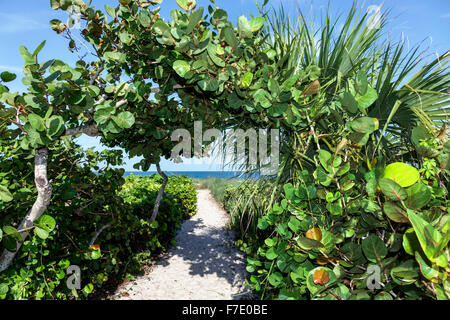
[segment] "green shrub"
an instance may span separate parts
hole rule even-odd
[[[154,254],[166,249],[171,242],[182,220],[194,214],[196,207],[196,194],[192,181],[186,177],[171,177],[161,203],[157,220],[150,224],[150,217],[161,183],[159,176],[143,177],[131,176],[123,179],[123,170],[108,168],[100,169],[97,165],[101,160],[116,165],[122,161],[114,158],[110,152],[100,154],[90,151],[86,153],[78,149],[73,155],[74,147],[64,151],[56,149],[51,156],[49,177],[53,177],[53,196],[51,205],[41,219],[49,219],[56,224],[45,237],[33,232],[24,243],[12,266],[0,275],[0,299],[66,299],[85,298],[104,285],[116,283],[127,275],[140,272],[142,264],[147,262]],[[25,214],[22,209],[26,205],[31,205],[35,198],[31,174],[28,179],[9,175],[14,198],[22,201],[0,202],[0,223],[14,225]],[[66,285],[67,278],[66,271],[70,265],[78,265],[81,270],[81,290],[69,290]],[[2,172],[6,172],[15,165],[13,156],[9,162],[1,162]],[[87,158],[88,166],[69,165],[72,160]],[[95,240],[91,247],[90,244],[96,234],[104,225],[105,227]],[[3,235],[2,246],[8,241],[8,235]],[[24,187],[14,189],[14,184]],[[25,186],[31,191],[23,190]],[[99,171],[94,173],[91,169]]]
[[[418,169],[403,162],[386,161],[385,157],[380,156],[371,161],[353,161],[351,157],[334,154],[322,149],[317,152],[315,159],[317,166],[312,171],[303,170],[297,184],[288,183],[283,186],[283,199],[258,219],[258,228],[266,233],[258,239],[260,246],[248,258],[247,270],[252,273],[247,283],[265,298],[280,299],[346,300],[351,299],[450,299],[449,258],[450,224],[450,203],[448,195],[448,167],[443,159],[448,159],[450,154],[450,142],[444,143],[436,140],[436,154],[439,161],[430,166],[431,159],[425,158],[423,163],[429,165]],[[420,163],[412,157],[414,166]]]

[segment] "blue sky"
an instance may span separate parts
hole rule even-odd
[[[10,71],[18,74],[18,79],[9,85],[11,91],[23,91],[24,87],[20,81],[23,62],[18,52],[19,46],[24,45],[32,50],[42,41],[46,39],[46,46],[39,56],[41,61],[57,58],[72,64],[77,60],[77,56],[67,51],[67,40],[58,35],[51,30],[48,23],[52,18],[67,21],[68,15],[64,12],[50,10],[50,0],[34,0],[20,1],[0,0],[0,71]],[[430,45],[430,52],[441,54],[449,50],[450,36],[450,0],[445,0],[367,0],[360,3],[366,8],[371,5],[379,5],[384,2],[383,8],[391,9],[390,22],[387,36],[397,41],[404,35],[412,46],[424,40]],[[276,8],[282,3],[285,8],[294,13],[300,8],[307,16],[311,11],[318,16],[327,8],[329,1],[323,0],[271,0],[269,3]],[[216,0],[216,5],[227,10],[231,21],[236,21],[239,16],[252,14],[257,15],[254,0]],[[202,163],[174,164],[168,161],[162,161],[162,170],[173,171],[196,171],[221,170],[220,166]],[[330,2],[331,14],[336,15],[340,12],[346,12],[354,0],[336,0]],[[170,10],[178,7],[175,0],[163,0],[161,13],[162,17],[169,17]],[[101,149],[97,139],[87,137],[83,137],[78,139],[81,145],[88,147],[92,146]],[[116,6],[117,0],[93,0],[92,4],[99,8],[103,8],[105,4]],[[137,160],[127,160],[125,169],[129,171],[135,170],[131,167]],[[198,4],[205,7],[209,6],[210,0],[197,0]]]

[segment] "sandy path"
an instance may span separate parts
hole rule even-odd
[[[234,234],[224,229],[229,217],[213,198],[209,190],[199,190],[197,206],[198,212],[195,216],[183,223],[175,239],[177,247],[172,247],[156,264],[149,274],[140,277],[118,288],[113,299],[150,300],[217,300],[240,299],[248,296],[242,292],[248,292],[248,287],[242,287],[246,275],[244,254],[233,245],[234,239]]]

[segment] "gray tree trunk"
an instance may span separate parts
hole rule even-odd
[[[48,207],[49,206],[52,194],[52,188],[47,177],[47,164],[48,150],[45,148],[35,150],[35,182],[38,192],[38,196],[31,209],[22,221],[18,229],[23,240],[24,241],[29,234],[28,230],[22,231],[21,230],[27,229],[33,226],[33,222],[39,219]],[[17,247],[15,252],[12,252],[5,249],[0,258],[0,272],[2,272],[9,268],[11,264],[22,244],[22,242],[17,242]]]
[[[160,176],[163,177],[163,182],[158,194],[157,197],[153,211],[151,218],[151,222],[155,221],[157,217],[161,200],[164,193],[164,191],[168,181],[168,178],[165,173],[161,170],[159,162],[157,165],[156,163],[157,170]]]

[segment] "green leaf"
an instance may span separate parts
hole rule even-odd
[[[8,293],[9,289],[8,285],[5,283],[0,283],[0,296],[5,295]]]
[[[94,287],[92,283],[90,283],[86,285],[83,289],[83,293],[86,295],[88,295],[93,291]]]
[[[3,185],[0,185],[0,200],[4,202],[9,202],[13,200],[13,195],[12,195],[7,187]]]
[[[196,5],[197,5],[196,0],[176,0],[177,3],[183,10],[190,11],[194,9],[195,9]]]
[[[385,291],[378,293],[374,298],[374,300],[393,300],[393,297],[387,292],[383,292]]]
[[[382,259],[386,256],[388,252],[387,248],[385,244],[378,236],[374,235],[370,235],[362,241],[362,249],[367,259],[372,262],[376,263],[381,262]]]
[[[264,242],[265,242],[265,243],[268,247],[272,247],[275,246],[278,240],[278,238],[276,237],[272,238],[266,238]]]
[[[222,29],[222,37],[226,42],[228,45],[234,48],[238,43],[234,30],[232,27],[227,26]]]
[[[44,79],[44,83],[47,84],[55,80],[59,77],[60,77],[62,73],[58,70],[59,71],[56,71],[50,75],[46,78]]]
[[[34,233],[40,238],[44,240],[48,238],[49,234],[50,233],[46,230],[39,227],[35,227],[34,229]]]
[[[405,200],[408,196],[406,191],[398,184],[394,181],[390,179],[386,178],[380,178],[378,182],[381,189],[384,195],[390,199],[399,201],[401,200]]]
[[[402,285],[408,285],[412,284],[418,280],[419,276],[419,275],[416,264],[413,260],[407,260],[399,265],[399,266],[392,268],[390,273],[392,278],[397,284]]]
[[[331,184],[332,180],[328,173],[321,167],[320,166],[317,170],[317,178],[322,185],[327,187],[328,186]]]
[[[38,115],[33,113],[28,116],[28,120],[33,128],[36,130],[41,132],[45,130],[44,119]]]
[[[367,143],[370,137],[370,134],[366,133],[362,133],[352,132],[349,137],[351,141],[358,145],[363,146]]]
[[[416,261],[418,262],[420,270],[423,276],[427,279],[435,283],[437,283],[439,278],[439,270],[436,270],[429,262],[425,257],[423,257],[419,251],[416,251],[414,255],[415,255]]]
[[[436,252],[439,248],[439,243],[442,237],[438,230],[437,230],[430,224],[413,211],[408,209],[408,216],[416,234],[422,249],[426,255],[429,260],[433,262],[437,262],[436,256]]]
[[[56,222],[54,218],[48,215],[42,215],[39,220],[38,223],[39,227],[49,232],[53,231],[54,230],[56,226]]]
[[[152,21],[147,11],[141,10],[138,15],[138,19],[140,24],[145,28],[147,28],[151,26]],[[158,20],[153,26],[153,30],[160,35],[162,35],[167,29],[168,31],[168,26],[161,20]],[[160,27],[164,25],[164,26],[165,27],[161,28]]]
[[[326,170],[330,172],[331,168],[330,166],[330,162],[332,157],[331,153],[323,149],[319,150],[319,160],[321,164]]]
[[[182,60],[178,60],[174,62],[173,67],[173,68],[180,77],[185,78],[187,79],[192,77],[192,72],[190,77],[187,77],[188,73],[191,71],[191,67],[188,62]]]
[[[280,87],[278,83],[275,79],[269,79],[268,86],[269,91],[272,93],[272,97],[276,98],[277,97],[279,96],[281,91]]]
[[[278,253],[277,253],[275,248],[272,247],[268,249],[266,253],[266,258],[270,260],[273,260],[277,258],[278,257]]]
[[[198,82],[198,86],[204,91],[209,91],[213,92],[218,90],[219,86],[219,83],[217,79],[215,78],[207,78],[209,79],[205,79]]]
[[[288,223],[288,227],[295,233],[298,233],[302,228],[302,224],[296,217],[292,216],[289,221]]]
[[[409,221],[406,211],[396,204],[396,203],[388,201],[384,204],[383,208],[386,215],[392,220],[399,223],[408,223]]]
[[[97,260],[101,258],[101,250],[92,250],[90,253],[90,258],[93,260]]]
[[[127,112],[122,112],[116,117],[112,117],[113,119],[119,127],[123,129],[127,129],[131,128],[134,124],[135,123],[135,119],[134,115],[130,112],[126,111]]]
[[[235,92],[232,93],[227,96],[227,98],[228,106],[234,109],[238,109],[242,108],[243,103],[241,99],[239,99],[239,98]]]
[[[294,188],[292,184],[290,183],[283,185],[283,191],[284,189],[286,199],[291,200],[293,200],[294,196]]]
[[[267,109],[267,108],[271,107],[272,103],[271,101],[272,97],[271,96],[267,91],[263,89],[260,89],[255,92],[253,97],[256,103],[259,103],[262,107]]]
[[[55,10],[59,8],[60,8],[60,0],[50,0],[50,4],[52,9]]]
[[[322,248],[324,248],[324,246],[321,242],[311,239],[303,237],[299,237],[301,238],[298,238],[297,243],[302,249],[307,250]]]
[[[97,110],[94,114],[94,119],[97,124],[105,124],[112,116],[115,110],[115,109],[111,107],[107,107]]]
[[[7,71],[5,71],[0,74],[0,76],[1,80],[5,82],[10,82],[15,80],[17,76],[16,75],[16,74],[11,73]]]
[[[360,70],[357,75],[356,80],[356,89],[358,90],[358,94],[360,95],[364,95],[367,93],[368,87],[368,80],[366,75],[364,71],[362,70]]]
[[[256,32],[260,30],[264,25],[265,21],[265,18],[263,17],[255,17],[257,18],[253,18],[249,23],[250,28],[252,32]]]
[[[249,72],[247,72],[242,76],[241,81],[241,86],[244,88],[248,88],[252,84],[253,78],[253,73]]]
[[[158,20],[157,20],[153,26],[153,29],[155,33],[162,36],[165,32],[169,30],[169,29],[168,25],[162,20],[160,19]],[[150,19],[146,14],[146,16],[150,21]]]
[[[388,165],[385,169],[383,177],[394,181],[403,188],[408,187],[414,184],[419,180],[420,176],[419,171],[415,168],[407,164],[401,162],[397,162]]]
[[[377,128],[376,127],[376,123],[373,118],[367,117],[361,117],[351,122],[350,125],[351,129],[355,131],[356,133],[367,134],[373,133]]]
[[[364,257],[360,246],[352,242],[347,242],[342,246],[341,250],[345,255],[351,262],[353,264],[357,264],[362,263],[366,261]]]
[[[104,58],[109,62],[110,61],[122,62],[121,63],[126,61],[126,57],[125,53],[120,52],[116,52],[108,51],[110,52],[106,52],[103,54]]]
[[[297,75],[293,75],[295,76],[292,76],[283,82],[281,86],[281,90],[284,92],[286,92],[290,91],[293,86],[297,83],[299,77]]]
[[[211,59],[214,63],[216,65],[219,67],[225,67],[225,63],[221,58],[217,56],[217,48],[222,48],[220,47],[210,43],[207,47],[208,54]]]
[[[113,18],[117,17],[116,16],[115,8],[112,7],[108,5],[106,5],[104,6],[107,13],[107,14]]]
[[[432,195],[430,189],[426,186],[420,183],[417,183],[406,189],[407,195],[408,193],[408,198],[406,199],[405,204],[408,208],[415,210],[418,210],[425,206],[431,199]]]
[[[204,8],[202,7],[199,8],[199,9],[191,13],[189,20],[189,23],[186,29],[186,33],[189,34],[192,32],[195,27],[196,27],[203,17]]]
[[[281,273],[277,272],[272,272],[268,278],[269,283],[273,286],[276,287],[280,285],[283,281],[283,275]]]
[[[367,90],[366,94],[365,94],[361,96],[357,95],[356,100],[358,104],[358,108],[362,111],[363,111],[369,107],[377,100],[378,96],[377,91],[370,87]]]
[[[358,103],[353,95],[349,92],[345,92],[341,98],[341,103],[349,112],[354,114],[355,113],[358,111]]]
[[[20,46],[19,49],[20,54],[22,58],[25,62],[27,64],[31,64],[35,63],[35,57],[34,59],[32,55],[25,46]]]
[[[238,19],[238,30],[242,38],[251,38],[252,36],[252,30],[250,24],[248,20],[245,16],[240,16]]]
[[[2,241],[3,241],[3,244],[7,250],[12,251],[16,251],[17,249],[17,242],[21,242],[23,241],[21,236],[17,229],[11,226],[4,226],[3,229],[3,233],[4,233]]]
[[[46,42],[45,40],[43,41],[42,41],[34,51],[32,55],[35,59],[37,56],[43,48],[45,46]]]
[[[62,117],[60,116],[53,116],[46,120],[47,131],[47,135],[52,139],[58,137],[63,134],[65,130],[64,121]]]
[[[125,32],[123,32],[119,34],[120,41],[125,44],[128,45],[130,45],[133,38],[132,37],[129,33]]]
[[[416,251],[420,250],[420,244],[414,230],[414,228],[408,228],[410,229],[406,230],[403,236],[403,247],[406,253],[407,253],[414,256]]]

